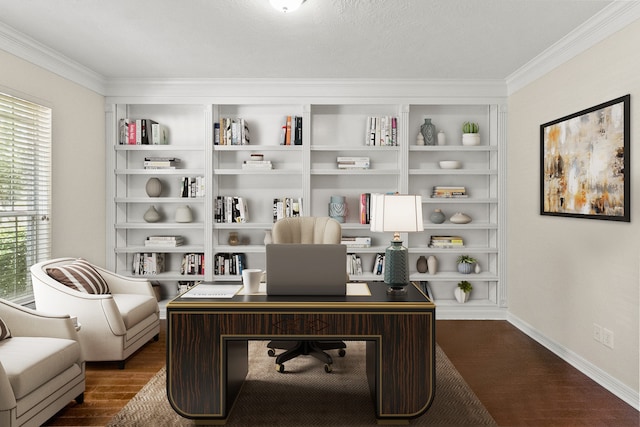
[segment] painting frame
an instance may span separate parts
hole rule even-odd
[[[603,103],[540,125],[540,215],[630,222],[631,193],[630,184],[630,93]]]

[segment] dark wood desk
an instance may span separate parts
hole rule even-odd
[[[169,402],[177,413],[189,419],[224,422],[240,390],[248,371],[248,340],[289,339],[334,339],[366,341],[366,371],[377,419],[386,423],[406,423],[409,419],[423,414],[429,407],[434,397],[435,387],[435,305],[414,286],[410,286],[405,297],[388,297],[384,283],[374,282],[369,285],[372,296],[319,297],[292,297],[257,295],[237,295],[230,299],[208,299],[176,298],[167,305],[167,393]]]

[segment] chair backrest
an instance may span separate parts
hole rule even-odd
[[[341,244],[341,227],[340,223],[333,219],[328,217],[289,217],[278,220],[273,226],[272,231],[272,239],[273,243],[292,243],[315,244]]]

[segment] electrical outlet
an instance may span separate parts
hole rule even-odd
[[[593,326],[593,339],[601,343],[602,343],[602,327],[598,324],[594,323]]]
[[[612,349],[614,348],[614,335],[613,331],[603,328],[602,333],[603,344],[608,347]]]

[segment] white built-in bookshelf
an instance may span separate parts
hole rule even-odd
[[[363,274],[350,276],[353,281],[381,281],[383,277],[372,272],[376,254],[385,252],[392,234],[372,233],[368,224],[360,224],[360,194],[396,192],[423,195],[424,232],[403,236],[404,245],[410,249],[411,280],[428,282],[441,318],[493,318],[501,316],[506,306],[505,274],[504,171],[503,161],[506,142],[506,111],[497,103],[462,103],[445,99],[440,103],[403,103],[391,98],[367,102],[349,102],[348,98],[333,103],[280,102],[277,98],[246,100],[241,103],[191,103],[177,104],[136,97],[133,103],[107,103],[108,208],[107,267],[121,274],[133,275],[132,263],[136,253],[159,252],[164,254],[164,271],[148,277],[161,286],[163,298],[167,300],[176,295],[179,282],[227,280],[240,280],[240,275],[216,274],[216,254],[241,254],[248,268],[265,268],[265,233],[273,224],[275,198],[302,200],[301,215],[327,216],[330,196],[344,196],[348,207],[342,235],[371,237],[371,247],[348,249],[361,258]],[[119,144],[118,129],[121,119],[152,119],[166,128],[169,136],[167,145],[141,145]],[[224,117],[243,118],[250,132],[250,145],[214,145],[216,125]],[[396,117],[397,145],[366,145],[368,117]],[[222,197],[241,198],[246,206],[246,222],[216,222],[216,200]],[[426,117],[446,134],[446,145],[416,146],[416,137]],[[302,116],[302,145],[281,145],[282,126],[287,116]],[[184,176],[202,177],[205,189],[204,197],[179,198]],[[462,125],[466,120],[480,124],[481,144],[476,146],[461,145]],[[181,275],[184,255],[204,253],[204,274]],[[452,235],[464,237],[464,248],[432,248],[428,247],[431,235]],[[455,259],[462,253],[478,258],[481,272],[464,275],[457,272]],[[433,186],[465,186],[467,198],[431,198]],[[143,169],[145,157],[180,158],[180,166],[175,169]],[[185,240],[179,247],[145,247],[148,236],[177,235]],[[339,169],[337,157],[369,157],[371,167],[364,169]],[[462,304],[456,302],[452,292],[460,280],[470,281],[474,288],[469,302]],[[417,273],[416,262],[420,255],[438,257],[437,274]],[[146,182],[154,176],[162,181],[164,191],[160,197],[149,197],[145,191]],[[252,159],[251,154],[260,154],[272,164],[271,168],[243,168],[243,162]],[[175,222],[175,209],[188,204],[193,214],[193,222]],[[448,220],[455,212],[463,212],[473,218],[469,224],[453,224]],[[433,224],[428,217],[436,208],[444,212],[447,219],[443,224]],[[439,160],[459,160],[463,168],[450,170],[438,167]],[[142,218],[152,205],[163,218],[152,224]],[[237,235],[237,244],[229,244],[230,233]]]

